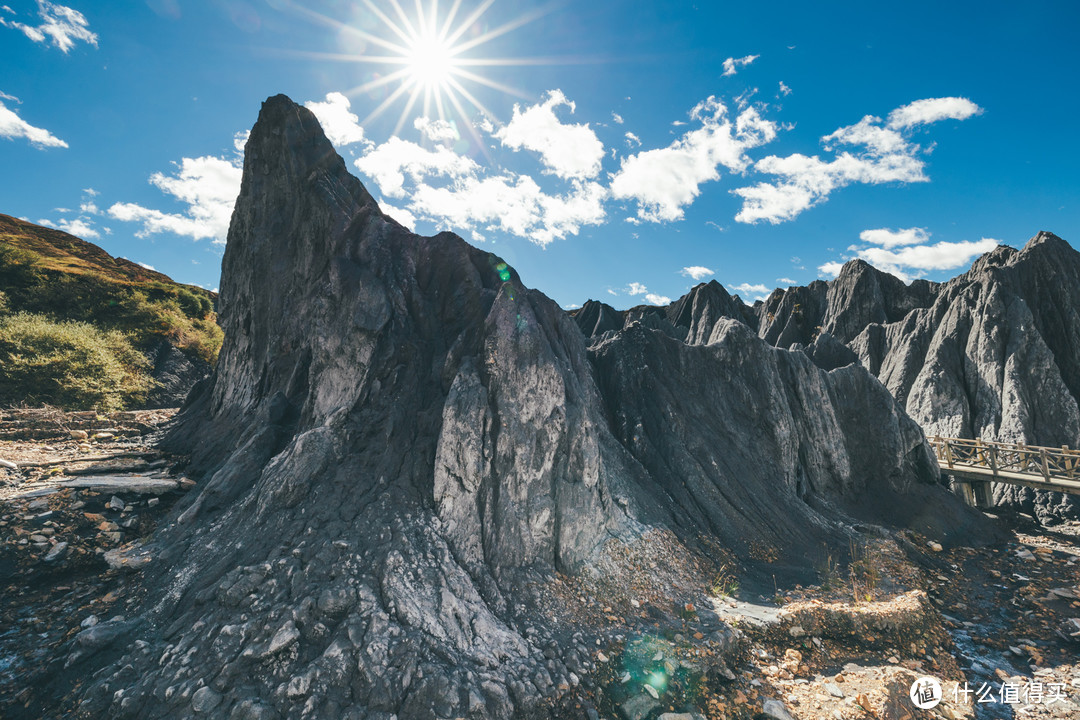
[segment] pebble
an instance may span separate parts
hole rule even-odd
[[[88,432],[81,430],[71,430],[70,433],[70,438],[74,440],[86,440],[88,437]]]
[[[830,695],[836,698],[842,698],[845,696],[842,690],[834,683],[826,683],[824,687],[826,691]]]
[[[659,699],[658,691],[651,685],[647,684],[643,686],[646,692],[654,699]]]
[[[52,562],[60,557],[66,550],[68,546],[68,542],[59,542],[48,552],[44,558],[44,562]]]
[[[108,503],[108,508],[117,511],[123,511],[126,506],[124,502],[121,499],[114,495],[110,499]]]
[[[762,712],[767,716],[776,720],[794,720],[782,702],[775,700],[766,700],[762,706]]]
[[[18,469],[18,465],[15,463],[7,460],[3,458],[0,458],[0,467],[4,467],[9,469],[16,470]]]

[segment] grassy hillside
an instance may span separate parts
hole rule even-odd
[[[49,403],[67,407],[108,406],[136,406],[151,384],[144,355],[165,340],[192,359],[214,364],[223,338],[214,313],[215,294],[198,287],[174,283],[168,276],[110,255],[97,246],[66,233],[0,214],[0,364],[6,377],[0,380],[0,405]],[[97,389],[92,392],[65,392],[76,383]]]

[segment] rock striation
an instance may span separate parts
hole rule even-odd
[[[155,558],[142,570],[143,602],[90,637],[78,635],[44,687],[90,716],[272,718],[584,717],[606,693],[590,679],[597,644],[635,629],[577,615],[559,587],[605,587],[600,604],[620,605],[643,580],[625,557],[652,557],[644,569],[670,593],[666,605],[653,603],[647,627],[673,613],[677,598],[699,601],[707,578],[687,569],[724,556],[783,577],[812,579],[814,554],[845,546],[868,523],[908,526],[946,543],[987,533],[986,522],[938,484],[936,468],[919,428],[866,369],[854,364],[827,373],[802,353],[772,348],[726,312],[745,313],[720,285],[709,284],[667,311],[620,314],[593,302],[572,319],[498,258],[448,233],[419,238],[385,215],[328,142],[312,113],[283,96],[267,99],[247,142],[243,177],[224,256],[219,312],[226,338],[214,374],[192,391],[165,448],[192,455],[188,473],[199,482],[148,548]],[[735,635],[702,611],[708,641],[729,652]],[[666,538],[662,555],[651,555],[655,538]],[[580,326],[599,335],[589,347]]]
[[[715,282],[698,286],[665,308],[637,308],[621,313],[604,305],[604,327],[590,327],[585,307],[574,316],[582,330],[593,336],[592,342],[646,313],[666,322],[671,332],[690,344],[707,344],[718,318],[738,319],[772,346],[803,351],[823,370],[834,370],[858,361],[879,379],[926,434],[1017,442],[1053,447],[1080,447],[1080,253],[1052,233],[1042,231],[1020,251],[1002,246],[978,259],[968,272],[942,284],[919,280],[908,284],[857,259],[844,265],[836,280],[776,291],[752,307],[730,297]],[[996,502],[1036,515],[1045,522],[1076,516],[1080,509],[1074,498],[1060,494],[998,484],[992,493]]]

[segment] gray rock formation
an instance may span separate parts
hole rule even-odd
[[[625,325],[646,311],[678,328],[687,343],[706,344],[719,317],[741,320],[772,346],[803,351],[823,370],[834,370],[858,361],[877,376],[926,434],[1008,441],[1053,447],[1080,447],[1080,255],[1059,237],[1039,232],[1020,252],[1003,246],[975,261],[970,271],[942,285],[920,280],[908,284],[857,259],[845,264],[836,280],[775,291],[763,302],[750,307],[729,296],[716,283],[702,284],[666,308],[636,309],[621,313],[605,306],[603,331],[611,332],[616,317]],[[1002,485],[994,487],[995,502],[1034,514],[1046,523],[1080,514],[1080,504],[1066,495]],[[602,333],[579,320],[579,326],[596,341]],[[719,298],[703,305],[702,297]]]
[[[711,554],[719,547],[748,567],[773,559],[792,577],[812,577],[813,554],[847,546],[857,521],[910,526],[947,543],[985,522],[937,484],[935,467],[920,433],[879,383],[857,364],[826,373],[802,354],[773,349],[722,313],[739,305],[718,286],[706,286],[678,309],[637,313],[625,330],[607,326],[603,307],[580,321],[606,332],[590,351],[576,323],[540,292],[525,288],[511,267],[448,232],[429,238],[413,235],[385,215],[331,147],[312,113],[280,95],[267,101],[247,142],[243,179],[224,256],[220,315],[226,338],[215,373],[194,390],[166,447],[193,456],[188,472],[201,481],[149,547],[156,557],[142,572],[143,599],[113,637],[77,646],[39,687],[90,716],[272,718],[577,717],[606,696],[591,679],[597,640],[611,640],[604,619],[575,611],[576,603],[626,606],[632,587],[655,586],[649,624],[667,622],[680,602],[701,599]],[[701,633],[721,663],[733,634],[702,610]],[[666,560],[634,566],[635,556]]]
[[[150,375],[158,385],[150,391],[144,404],[145,408],[171,408],[181,406],[196,383],[209,375],[213,368],[208,363],[196,357],[190,357],[167,341],[163,340],[148,353],[152,368]]]

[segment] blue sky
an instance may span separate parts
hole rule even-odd
[[[314,109],[348,164],[391,214],[424,235],[448,228],[513,264],[526,282],[568,307],[596,297],[619,307],[677,298],[698,281],[716,279],[749,302],[775,287],[832,277],[842,261],[858,256],[905,278],[948,279],[997,242],[1019,247],[1039,230],[1052,230],[1075,245],[1080,235],[1080,138],[1075,129],[1080,52],[1073,37],[1080,15],[1075,3],[739,3],[530,2],[523,0],[330,1],[240,0],[91,3],[0,0],[0,212],[57,226],[183,281],[216,289],[231,203],[238,188],[243,137],[265,97],[282,92]]]

